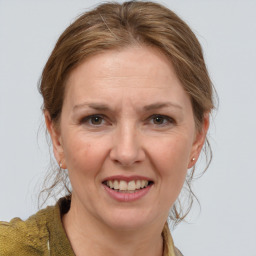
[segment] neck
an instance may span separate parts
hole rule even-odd
[[[111,256],[115,255],[122,256],[135,256],[139,255],[156,256],[162,256],[163,252],[162,227],[154,225],[148,225],[148,227],[143,227],[135,230],[133,229],[112,229],[111,227],[105,226],[98,222],[98,221],[87,216],[82,216],[72,205],[68,213],[63,216],[63,224],[72,247],[76,256],[84,256],[88,255],[93,256]]]

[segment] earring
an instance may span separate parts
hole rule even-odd
[[[195,157],[194,158],[193,156],[192,161],[195,161]]]
[[[62,168],[62,164],[60,160],[59,167]]]

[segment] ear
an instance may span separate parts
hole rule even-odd
[[[49,133],[51,137],[53,148],[54,155],[56,160],[59,165],[61,165],[61,168],[66,169],[66,165],[65,161],[63,148],[60,134],[60,130],[53,122],[48,111],[44,111],[44,114],[46,126]]]
[[[205,141],[208,129],[209,129],[209,114],[208,112],[204,114],[204,117],[202,125],[201,130],[196,132],[195,138],[193,144],[188,165],[188,169],[192,168],[196,162],[199,156]]]

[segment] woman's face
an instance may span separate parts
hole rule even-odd
[[[48,119],[48,127],[52,136],[55,156],[58,162],[62,162],[63,168],[67,168],[72,186],[72,207],[89,219],[114,228],[133,228],[142,227],[150,224],[163,225],[171,208],[179,194],[184,182],[187,170],[194,164],[192,158],[197,158],[203,144],[207,126],[201,134],[196,132],[191,102],[176,75],[173,67],[165,56],[157,50],[149,47],[131,47],[126,49],[109,51],[87,59],[70,74],[67,84],[61,117],[59,131],[55,130]]]

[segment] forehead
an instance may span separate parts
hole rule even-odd
[[[183,101],[184,97],[188,97],[185,92],[181,83],[177,77],[173,66],[170,60],[161,52],[157,49],[151,47],[139,46],[116,50],[110,50],[100,54],[90,57],[83,62],[75,69],[71,73],[67,81],[66,86],[65,100],[80,102],[89,97],[95,97],[102,99],[107,98],[109,93],[114,97],[121,97],[123,99],[130,94],[133,100],[142,101],[147,98],[152,99],[152,97],[161,100],[161,98],[172,97],[174,101]],[[135,98],[136,93],[140,96]],[[143,100],[141,97],[143,94]]]
[[[74,81],[79,82],[79,78],[83,79],[87,75],[87,80],[91,78],[94,80],[97,79],[104,79],[133,78],[131,77],[145,79],[150,78],[154,76],[158,78],[164,79],[172,77],[173,79],[177,79],[174,68],[171,62],[161,51],[157,49],[152,47],[142,46],[132,46],[130,47],[124,48],[117,50],[107,50],[106,52],[97,54],[86,59],[77,67],[73,70],[69,76],[68,80],[68,84],[72,84]],[[90,79],[88,82],[92,82]]]

